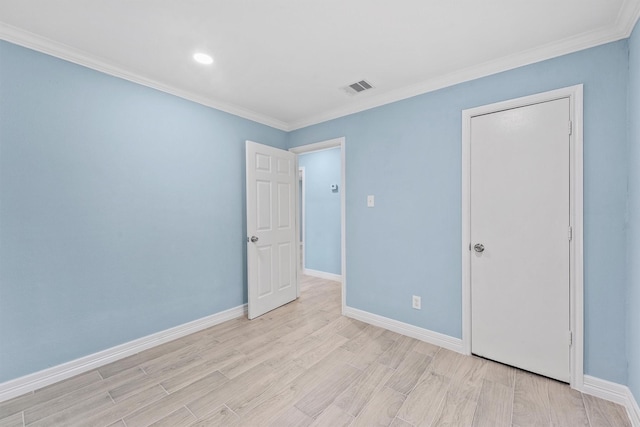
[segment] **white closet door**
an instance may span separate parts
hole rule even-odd
[[[569,243],[570,207],[570,105],[568,98],[473,117],[471,121],[471,277],[472,353],[566,382],[570,380],[570,311],[570,248]]]

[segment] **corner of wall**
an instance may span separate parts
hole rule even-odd
[[[640,268],[637,264],[637,260],[640,255],[640,171],[640,125],[634,118],[640,114],[640,28],[637,18],[631,36],[627,39],[628,55],[627,98],[627,148],[628,152],[627,161],[627,195],[626,218],[627,245],[626,262],[626,279],[627,283],[626,292],[626,347],[627,369],[627,384],[635,404],[636,414],[640,419],[640,411],[637,403],[640,397]]]

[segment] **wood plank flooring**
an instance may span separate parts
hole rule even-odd
[[[305,276],[300,299],[252,321],[236,319],[149,350],[0,404],[0,426],[100,426],[123,427],[154,426],[475,426],[559,426],[622,427],[630,425],[625,409],[612,403],[576,392],[564,384],[476,357],[469,357],[348,318],[340,316],[340,284]]]

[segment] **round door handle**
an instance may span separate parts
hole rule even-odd
[[[478,253],[482,253],[484,250],[485,249],[483,244],[482,244],[479,243],[474,245],[474,250]]]
[[[250,239],[251,242],[255,243],[260,239],[256,236],[252,236]]]

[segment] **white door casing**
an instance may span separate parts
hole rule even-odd
[[[567,88],[463,111],[462,243],[463,277],[463,346],[467,354],[474,353],[499,360],[503,357],[516,358],[501,361],[569,382],[575,388],[583,388],[583,329],[582,214],[582,85]],[[529,126],[523,120],[537,120],[524,112],[544,115],[555,108],[550,114],[557,117],[555,124],[543,126],[538,132],[543,139],[552,134],[564,141],[559,145],[523,147],[523,135],[516,134]],[[483,152],[479,144],[475,147],[477,131],[495,139],[491,132],[506,131],[511,133],[511,142],[496,143],[500,150]],[[551,287],[550,280],[564,280],[567,286],[556,286],[554,296],[541,297]],[[484,243],[485,251],[479,254],[471,247],[477,243]],[[494,199],[484,207],[481,198]],[[528,363],[548,364],[541,369]],[[498,336],[507,337],[504,343],[496,340]],[[522,289],[523,283],[529,283],[530,290]],[[547,362],[548,354],[557,362]],[[502,173],[509,179],[498,179]],[[530,203],[537,197],[539,203]]]
[[[305,196],[305,190],[306,180],[304,167],[299,167],[299,188],[297,206],[299,211],[297,213],[296,218],[299,220],[298,225],[299,231],[297,231],[297,235],[299,235],[300,239],[299,252],[300,250],[299,259],[299,267],[300,271],[304,271],[305,267]]]
[[[297,298],[297,251],[298,239],[296,233],[297,158],[294,154],[287,151],[249,141],[246,142],[247,243],[248,295],[248,318],[252,319],[287,303]]]
[[[334,139],[313,143],[292,148],[288,150],[297,155],[300,154],[314,152],[339,147],[341,151],[341,170],[340,193],[341,197],[340,201],[341,207],[341,281],[342,287],[341,292],[342,314],[346,309],[346,293],[347,287],[346,272],[347,268],[346,263],[346,184],[346,142],[345,137],[340,137]]]

